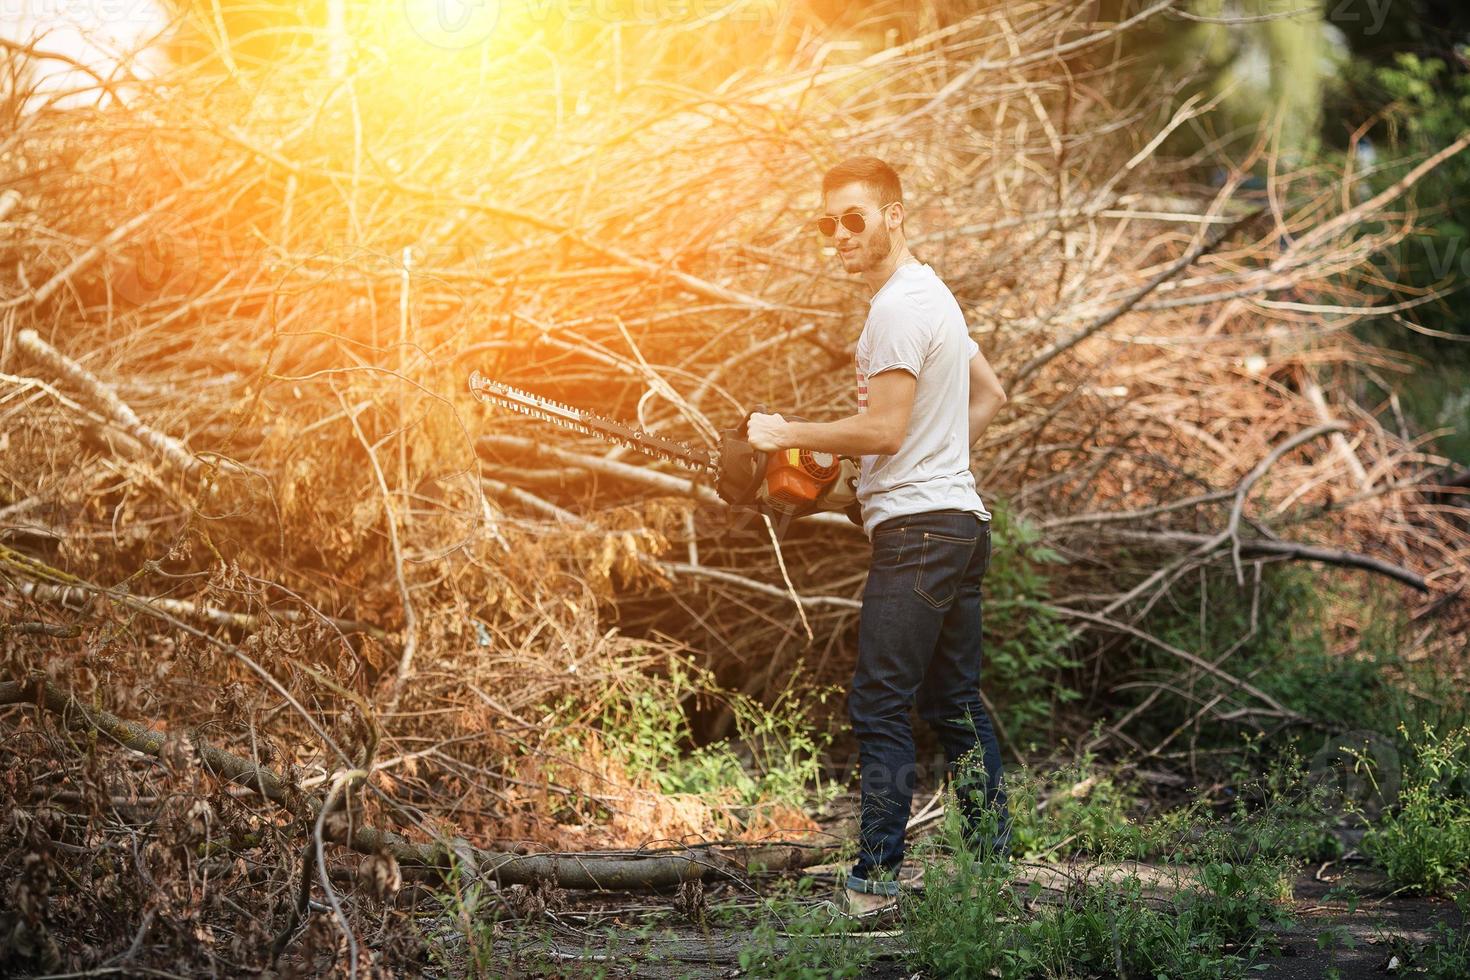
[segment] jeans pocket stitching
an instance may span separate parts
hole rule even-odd
[[[973,547],[977,538],[952,536],[933,532],[924,532],[924,546],[916,573],[913,591],[935,609],[942,609],[946,603],[950,602],[958,592],[958,586],[956,582],[949,595],[941,600],[937,600],[922,587],[923,575],[927,561],[930,540],[937,540],[955,544],[969,544]]]
[[[931,539],[949,542],[959,544],[968,544],[973,545],[978,539],[974,536],[965,537],[967,536],[950,535],[937,532],[925,532],[926,539]]]

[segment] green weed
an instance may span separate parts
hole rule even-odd
[[[853,932],[829,907],[785,900],[771,902],[767,907],[768,914],[753,928],[748,946],[738,955],[742,975],[779,980],[841,980],[865,976],[878,951],[871,939]]]
[[[1042,775],[1021,765],[1007,770],[1005,780],[1012,811],[1012,853],[1018,857],[1036,858],[1078,852],[1093,854],[1119,851],[1137,837],[1137,828],[1127,814],[1133,798],[1113,773],[1097,767],[1093,756],[1087,755],[1072,765]]]
[[[1461,980],[1470,975],[1470,931],[1463,926],[1457,928],[1440,919],[1433,927],[1433,938],[1427,943],[1419,943],[1402,934],[1396,933],[1381,934],[1381,939],[1389,948],[1390,963],[1397,960],[1392,969],[1396,974],[1423,977],[1427,980]],[[1470,922],[1470,895],[1462,894],[1456,896],[1456,903],[1462,923]]]
[[[1055,904],[1040,903],[1041,887],[1019,888],[1016,866],[1003,862],[973,862],[961,845],[957,818],[947,820],[944,843],[931,850],[922,895],[905,907],[904,929],[915,965],[942,977],[1063,980],[1104,974],[1206,980],[1246,976],[1267,949],[1267,929],[1290,919],[1282,898],[1289,896],[1289,863],[1250,849],[1223,825],[1196,809],[1187,823],[1164,821],[1159,830],[1147,826],[1121,843],[1125,852],[1173,846],[1172,860],[1191,859],[1200,865],[1195,882],[1180,872],[1177,889],[1160,889],[1124,864],[1075,882]],[[1104,848],[1098,856],[1104,864],[1121,856]]]
[[[823,785],[821,758],[832,737],[809,723],[809,701],[788,688],[769,707],[739,692],[722,695],[732,712],[738,738],[695,747],[683,703],[685,697],[714,688],[712,678],[699,677],[677,664],[660,690],[616,691],[605,703],[595,725],[602,742],[623,761],[630,774],[650,776],[664,793],[714,794],[741,808],[774,801],[800,808],[816,808],[836,794],[840,787]],[[573,731],[566,739],[569,750],[576,751],[578,738]]]
[[[434,891],[433,896],[439,904],[447,929],[430,937],[427,948],[430,962],[445,969],[449,975],[476,978],[494,976],[500,959],[494,945],[496,923],[500,911],[498,898],[484,889],[485,882],[469,872],[451,849],[447,849],[451,863],[446,872],[444,886]]]
[[[1435,939],[1418,955],[1416,965],[1424,971],[1429,980],[1461,980],[1470,975],[1470,932],[1463,924],[1470,921],[1470,896],[1463,893],[1456,897],[1456,902],[1463,925],[1458,930],[1445,921],[1436,922],[1434,929]]]
[[[1044,605],[1052,592],[1046,566],[1063,562],[1061,555],[1043,544],[1041,530],[999,505],[992,509],[993,552],[991,564],[985,575],[985,689],[994,692],[1010,736],[1019,746],[1047,736],[1058,707],[1079,697],[1079,693],[1065,682],[1066,672],[1080,665],[1068,652],[1069,629],[1059,616]]]
[[[1397,806],[1370,827],[1362,842],[1363,851],[1374,859],[1392,880],[1411,891],[1433,894],[1449,894],[1470,872],[1470,728],[1459,728],[1441,736],[1425,725],[1410,742],[1411,753],[1405,766]],[[1408,730],[1401,727],[1401,735],[1408,739]]]
[[[1242,755],[1237,759],[1232,781],[1235,790],[1230,822],[1238,836],[1250,841],[1254,848],[1265,855],[1309,861],[1332,860],[1342,855],[1342,843],[1334,831],[1344,810],[1340,787],[1326,778],[1327,773],[1315,771],[1294,742],[1267,746],[1261,739],[1247,737]]]
[[[1342,728],[1377,728],[1388,733],[1402,719],[1429,707],[1395,682],[1408,669],[1399,656],[1404,632],[1404,611],[1385,597],[1363,602],[1355,591],[1356,583],[1341,584],[1312,569],[1288,565],[1263,568],[1258,588],[1252,580],[1239,587],[1229,566],[1206,570],[1174,587],[1145,618],[1145,629],[1165,642],[1219,664],[1230,675],[1243,678],[1286,707],[1312,719]],[[1189,683],[1190,698],[1168,696],[1158,699],[1139,723],[1139,738],[1150,745],[1191,723],[1200,703],[1217,694],[1224,696],[1222,712],[1232,703],[1253,701],[1227,679],[1198,675]],[[1167,680],[1180,677],[1181,665],[1172,657],[1148,645],[1136,647],[1137,676]],[[1334,653],[1334,624],[1343,605],[1358,607],[1355,618],[1364,623],[1354,654]],[[1218,726],[1219,735],[1231,739],[1233,727]],[[1138,689],[1152,692],[1152,685],[1144,682]]]
[[[795,694],[794,685],[799,672],[793,671],[787,687],[769,707],[743,695],[733,695],[728,699],[741,745],[756,778],[756,796],[747,802],[765,798],[798,806],[818,807],[837,794],[842,787],[823,784],[821,759],[831,740],[830,733],[817,731],[809,721],[811,703]],[[823,694],[819,692],[815,696],[819,701]]]

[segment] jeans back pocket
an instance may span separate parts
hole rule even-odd
[[[932,532],[923,532],[923,548],[913,590],[934,608],[943,609],[952,602],[964,573],[973,555],[978,538],[949,535]]]

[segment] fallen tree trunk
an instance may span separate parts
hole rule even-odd
[[[550,881],[562,888],[611,891],[663,888],[698,879],[706,879],[758,871],[794,870],[829,860],[836,848],[795,842],[779,842],[755,845],[707,844],[676,851],[529,854],[480,850],[459,839],[424,844],[411,842],[397,833],[360,826],[350,834],[331,839],[364,854],[388,852],[401,864],[447,871],[457,862],[469,872],[505,885]],[[159,756],[167,735],[101,710],[86,707],[52,683],[33,679],[24,681],[0,681],[0,705],[31,704],[59,715],[70,728],[104,734],[127,747],[150,756]],[[205,768],[215,777],[250,790],[297,815],[313,819],[324,802],[300,791],[273,771],[196,739],[190,740]],[[331,837],[330,823],[323,829]]]

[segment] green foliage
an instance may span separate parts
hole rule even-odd
[[[835,785],[823,786],[821,756],[832,740],[830,733],[817,731],[809,721],[811,702],[797,696],[790,683],[772,705],[767,707],[744,695],[733,695],[728,699],[741,745],[748,754],[758,782],[756,799],[763,798],[785,802],[794,806],[821,805],[841,790]],[[826,692],[818,692],[815,699],[824,701]],[[791,683],[798,675],[793,672]]]
[[[1470,275],[1470,156],[1463,152],[1447,160],[1409,192],[1408,204],[1419,213],[1416,231],[1380,260],[1387,280],[1398,284],[1401,299],[1450,285],[1462,287],[1441,298],[1416,308],[1412,318],[1432,329],[1465,338],[1470,315],[1470,295],[1463,287]],[[1403,161],[1383,169],[1373,180],[1379,190],[1401,177],[1409,165],[1446,146],[1470,128],[1470,74],[1439,60],[1399,51],[1392,63],[1367,69],[1360,85],[1373,100],[1383,103],[1389,150]],[[1448,456],[1470,462],[1470,430],[1462,424],[1470,404],[1470,344],[1405,331],[1396,320],[1386,319],[1368,322],[1360,330],[1370,339],[1411,353],[1423,359],[1411,383],[1396,386],[1401,409],[1424,429],[1449,428],[1438,445]]]
[[[1461,134],[1470,122],[1470,75],[1450,71],[1444,61],[1436,58],[1422,58],[1410,52],[1397,52],[1393,64],[1376,69],[1375,77],[1395,107],[1395,119],[1403,129],[1403,140],[1428,148],[1446,145]],[[1459,164],[1463,176],[1470,174],[1470,165]],[[1445,173],[1439,179],[1448,181],[1454,178],[1454,173]]]
[[[1071,766],[1042,774],[1021,766],[1007,770],[1005,778],[1012,816],[1011,852],[1018,857],[1035,858],[1059,853],[1109,853],[1127,849],[1137,838],[1138,829],[1127,815],[1132,799],[1113,773],[1096,767],[1094,758],[1089,754]]]
[[[1470,414],[1470,356],[1460,352],[1433,352],[1416,343],[1400,329],[1383,325],[1375,334],[1387,346],[1408,350],[1424,359],[1408,382],[1396,385],[1394,392],[1406,417],[1415,420],[1423,430],[1440,430],[1435,446],[1439,452],[1462,463],[1470,463],[1470,427],[1463,422]],[[1444,231],[1457,237],[1438,247],[1447,250],[1461,249],[1456,256],[1470,272],[1470,251],[1464,250],[1464,244],[1470,242],[1457,225]],[[1370,404],[1374,401],[1388,402],[1387,391],[1363,400]],[[1470,317],[1470,308],[1465,308],[1463,303],[1452,303],[1462,310],[1454,315]],[[1384,422],[1396,425],[1389,412],[1384,412]],[[1458,347],[1470,349],[1470,344],[1460,342]],[[1440,329],[1443,324],[1435,323],[1432,329]]]
[[[1240,156],[1263,129],[1272,129],[1277,151],[1289,159],[1299,159],[1317,144],[1324,97],[1337,88],[1337,71],[1343,58],[1334,37],[1337,30],[1315,5],[1284,4],[1271,0],[1241,0],[1230,6],[1220,0],[1195,0],[1189,7],[1201,19],[1178,23],[1156,22],[1122,36],[1123,46],[1140,45],[1130,56],[1139,58],[1139,70],[1133,72],[1134,83],[1159,115],[1149,123],[1159,127],[1187,99],[1210,102],[1214,107],[1190,126],[1178,127],[1165,144],[1177,156],[1196,154],[1208,143],[1213,154]],[[1161,99],[1161,77],[1182,85]],[[1118,15],[1137,12],[1138,7],[1113,2]]]
[[[1066,683],[1065,672],[1080,665],[1069,654],[1069,631],[1059,616],[1045,606],[1052,593],[1045,565],[1062,563],[1062,556],[1043,544],[1040,529],[1001,506],[992,507],[993,557],[984,581],[985,646],[983,684],[1000,701],[1010,736],[1022,744],[1033,738],[1044,737],[1058,705],[1077,699],[1078,693]]]
[[[496,976],[500,966],[500,956],[494,948],[495,927],[499,914],[498,897],[485,890],[485,881],[468,871],[458,859],[453,849],[445,847],[451,862],[446,874],[444,887],[432,891],[449,930],[430,937],[428,952],[430,962],[445,969],[449,975],[477,978]]]
[[[902,909],[905,939],[916,966],[943,977],[1013,977],[1027,975],[1016,968],[1025,963],[1026,953],[1015,942],[1022,930],[1017,924],[1020,905],[1013,891],[1008,866],[996,862],[978,863],[956,859],[950,866],[936,862],[925,868],[923,893]],[[949,820],[948,832],[955,853],[965,853],[958,843],[957,830]]]
[[[1371,82],[1386,102],[1391,144],[1415,160],[1447,146],[1470,128],[1470,74],[1450,68],[1444,61],[1399,51],[1392,64],[1377,67],[1371,74]],[[1428,285],[1457,272],[1463,280],[1467,228],[1470,224],[1470,161],[1463,153],[1449,159],[1421,181],[1413,191],[1417,203],[1426,207],[1428,221],[1417,237],[1409,239],[1400,251],[1404,271],[1410,273],[1413,285]],[[1450,306],[1440,308],[1444,328],[1462,333],[1466,299],[1461,295]],[[1384,174],[1383,182],[1397,177],[1402,165]]]
[[[1425,944],[1400,933],[1388,933],[1382,936],[1382,942],[1389,947],[1389,961],[1398,960],[1394,970],[1395,974],[1423,977],[1427,980],[1461,980],[1470,975],[1470,930],[1452,927],[1448,922],[1441,920],[1435,923],[1432,930],[1432,939]],[[1462,920],[1470,923],[1470,894],[1461,893],[1455,896],[1455,902]]]
[[[1180,584],[1151,611],[1144,624],[1149,633],[1219,665],[1232,676],[1244,678],[1284,706],[1338,731],[1370,729],[1390,736],[1403,720],[1416,727],[1421,720],[1440,730],[1470,721],[1470,700],[1428,664],[1406,664],[1399,653],[1406,639],[1406,610],[1393,593],[1374,592],[1366,601],[1357,595],[1358,582],[1345,582],[1311,567],[1282,565],[1264,569],[1253,616],[1253,583],[1238,587],[1229,566],[1208,570]],[[1218,693],[1225,696],[1219,710],[1255,701],[1224,679],[1198,675],[1191,686],[1192,700],[1165,693],[1129,731],[1143,743],[1155,744],[1190,721],[1203,701]],[[1147,644],[1136,648],[1137,675],[1174,681],[1181,671],[1178,659]],[[1345,606],[1361,626],[1355,651],[1347,654],[1333,651],[1333,629]],[[1234,747],[1235,731],[1218,725],[1212,733],[1205,727],[1198,745]],[[1145,695],[1153,689],[1145,684],[1139,688]]]
[[[1267,756],[1258,741],[1251,741],[1240,758],[1233,801],[1217,814],[1200,801],[1153,814],[1145,823],[1131,816],[1139,807],[1125,771],[1099,766],[1090,755],[1072,765],[1042,774],[1022,767],[1008,770],[1006,781],[1012,815],[1012,855],[1029,859],[1082,855],[1165,860],[1209,860],[1229,850],[1238,860],[1258,855],[1268,859],[1325,860],[1340,856],[1341,844],[1332,831],[1339,811],[1331,789],[1313,775],[1300,755],[1290,747]],[[1204,826],[1217,836],[1229,828],[1234,843],[1213,839],[1201,844]]]
[[[1258,854],[1238,861],[1219,859],[1206,863],[1199,868],[1199,881],[1204,889],[1187,902],[1187,909],[1197,928],[1223,936],[1252,935],[1264,925],[1280,925],[1290,920],[1282,900],[1290,898],[1290,887],[1281,864]]]
[[[877,951],[871,940],[852,931],[830,906],[824,904],[815,906],[788,900],[767,905],[768,914],[753,928],[749,942],[738,956],[742,975],[779,980],[842,980],[866,976]]]
[[[1317,720],[1340,726],[1360,727],[1371,720],[1382,720],[1379,709],[1389,696],[1390,669],[1397,663],[1397,636],[1392,627],[1402,619],[1402,612],[1386,603],[1379,609],[1364,609],[1364,618],[1373,632],[1365,632],[1356,655],[1337,655],[1328,648],[1327,629],[1332,614],[1328,599],[1330,587],[1319,572],[1305,567],[1281,571],[1276,577],[1277,588],[1271,613],[1275,632],[1258,644],[1252,644],[1235,669],[1253,675],[1253,682],[1285,706]]]
[[[1369,829],[1363,841],[1363,851],[1381,865],[1390,878],[1410,891],[1447,895],[1470,875],[1470,728],[1457,729],[1442,736],[1425,726],[1411,742],[1412,754],[1405,768],[1397,807]]]
[[[695,747],[681,697],[695,692],[689,674],[677,667],[672,672],[669,690],[624,692],[609,698],[596,724],[604,742],[623,759],[630,773],[651,775],[664,793],[718,794],[739,806],[753,806],[764,801],[777,801],[797,807],[821,804],[838,789],[821,783],[821,755],[830,741],[830,735],[816,731],[807,718],[809,705],[788,688],[768,707],[741,693],[725,695],[739,738]],[[707,678],[702,683],[705,691],[714,685]]]
[[[1275,576],[1278,608],[1272,611],[1273,619],[1290,628],[1276,631],[1277,640],[1253,644],[1235,670],[1253,677],[1252,682],[1292,710],[1342,731],[1369,730],[1390,738],[1405,724],[1413,731],[1425,725],[1442,732],[1470,722],[1470,702],[1464,689],[1430,663],[1406,663],[1400,653],[1407,639],[1407,608],[1390,593],[1375,592],[1365,603],[1350,592],[1346,600],[1333,596],[1334,581],[1308,568],[1280,569]],[[1354,606],[1353,617],[1362,623],[1355,652],[1348,654],[1333,653],[1326,640],[1338,607],[1333,601]],[[1297,621],[1288,619],[1294,607]]]
[[[1234,798],[1230,806],[1230,824],[1239,838],[1249,841],[1255,850],[1268,856],[1308,861],[1327,861],[1342,855],[1342,842],[1334,832],[1344,808],[1340,787],[1327,779],[1331,772],[1314,772],[1293,741],[1280,745],[1268,744],[1258,738],[1247,738],[1233,775]]]
[[[938,860],[927,865],[922,896],[904,906],[904,929],[915,965],[940,976],[962,978],[1079,978],[1100,975],[1165,976],[1182,980],[1246,976],[1266,947],[1266,928],[1289,920],[1285,905],[1288,864],[1246,848],[1226,829],[1196,810],[1191,821],[1190,852],[1201,867],[1195,883],[1180,873],[1177,890],[1161,889],[1125,864],[1091,875],[1067,890],[1058,904],[1041,904],[1039,886],[1019,891],[1013,866],[1000,861]],[[948,848],[963,855],[956,820],[946,824]],[[1163,843],[1140,834],[1124,848]]]
[[[1148,632],[1173,646],[1220,664],[1229,674],[1251,677],[1252,682],[1288,705],[1311,703],[1314,716],[1324,703],[1332,711],[1332,701],[1357,696],[1354,688],[1341,689],[1321,680],[1321,670],[1329,658],[1322,630],[1325,614],[1318,583],[1308,571],[1286,565],[1263,569],[1257,596],[1253,580],[1238,586],[1231,567],[1203,568],[1197,575],[1181,581],[1153,607],[1142,625]],[[1165,694],[1138,721],[1135,737],[1154,744],[1191,720],[1200,705],[1194,701]],[[1182,667],[1174,656],[1148,643],[1135,646],[1138,677],[1175,681]],[[1229,682],[1203,675],[1192,684],[1192,695],[1206,699]],[[1140,698],[1153,692],[1148,685],[1139,686]]]
[[[1427,980],[1461,980],[1470,975],[1470,930],[1454,928],[1444,921],[1438,921],[1434,928],[1434,939],[1413,959],[1416,967],[1423,970]],[[1459,893],[1455,900],[1462,922],[1470,922],[1470,895]]]

